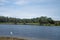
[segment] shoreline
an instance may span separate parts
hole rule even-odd
[[[0,37],[0,40],[27,40],[25,39],[20,38],[10,37]]]
[[[20,40],[51,40],[47,38],[39,38],[27,37],[15,37],[17,36],[13,37],[12,38],[13,39],[17,40],[15,39]],[[11,38],[10,36],[0,36],[0,39],[3,38],[1,39],[5,38],[6,40],[6,38],[10,40]]]
[[[25,23],[27,24],[20,23],[16,24],[12,23],[0,23],[0,25],[32,25],[43,26],[60,26],[60,25],[51,24],[47,24],[41,25],[38,23]]]

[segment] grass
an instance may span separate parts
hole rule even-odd
[[[25,39],[17,38],[5,37],[0,37],[0,40],[27,40]]]

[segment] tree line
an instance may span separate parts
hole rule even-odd
[[[56,21],[51,18],[42,16],[40,17],[28,19],[24,19],[16,18],[8,17],[0,16],[0,23],[9,23],[18,24],[22,23],[23,24],[29,24],[27,23],[33,24],[38,23],[40,25],[54,25],[59,26],[60,25],[60,21]]]

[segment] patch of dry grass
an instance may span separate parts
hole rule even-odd
[[[0,37],[0,40],[24,40],[26,39],[17,38],[5,37]]]

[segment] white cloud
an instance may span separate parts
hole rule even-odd
[[[15,4],[20,5],[24,5],[30,3],[26,0],[16,0]]]
[[[4,5],[5,0],[0,0],[0,5]]]
[[[0,10],[0,12],[1,10],[0,15],[7,16],[8,16],[11,17],[9,16],[13,17],[26,18],[30,18],[43,16],[48,16],[54,14],[54,12],[57,10],[53,8],[54,9],[50,8],[46,8],[39,6],[27,6],[20,9],[16,9],[10,8],[1,7]],[[51,14],[50,15],[50,13],[51,13]]]
[[[19,5],[23,5],[31,3],[45,3],[56,2],[58,0],[16,0],[15,4]]]
[[[58,9],[57,9],[57,6],[56,7],[54,5],[51,4],[51,5],[43,5],[41,4],[41,5],[27,5],[27,6],[21,7],[21,5],[24,5],[29,3],[40,3],[41,2],[41,3],[44,3],[44,2],[53,2],[53,0],[13,0],[13,2],[12,3],[14,3],[15,5],[13,5],[13,8],[11,7],[12,5],[11,6],[4,6],[4,7],[2,6],[2,7],[0,7],[0,15],[3,15],[3,16],[9,16],[9,17],[18,17],[18,18],[32,18],[32,17],[40,17],[40,16],[50,16],[50,17],[53,17],[54,16],[55,17],[55,15],[57,16],[58,14],[57,14],[57,11]],[[0,5],[4,5],[5,2],[8,2],[8,0],[0,0]],[[20,5],[18,8],[16,5]],[[15,6],[16,8],[14,8]],[[11,1],[11,0],[10,0]],[[56,1],[56,0],[55,0]],[[60,7],[59,7],[60,8]],[[59,13],[59,12],[58,13]],[[56,13],[56,14],[55,14]],[[56,14],[57,14],[57,15]],[[59,17],[59,16],[58,17]]]
[[[1,6],[6,4],[4,3],[8,3],[8,0],[0,0],[0,4]]]
[[[8,3],[8,0],[0,0],[0,4],[3,4]]]
[[[18,5],[23,5],[31,3],[48,3],[46,2],[50,3],[48,2],[54,2],[58,0],[0,0],[0,5],[1,5],[10,1],[14,2],[12,3]]]
[[[0,0],[0,2],[5,2],[7,0]]]

